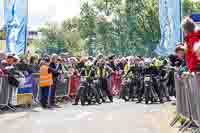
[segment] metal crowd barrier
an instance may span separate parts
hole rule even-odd
[[[0,79],[0,112],[2,111],[1,109],[7,108],[13,111],[15,111],[16,110],[14,106],[18,106],[17,97],[17,89],[8,84],[8,77],[6,76],[1,76]],[[71,101],[73,100],[69,97],[68,96],[68,84],[69,80],[68,77],[66,77],[62,80],[58,80],[57,84],[56,85],[56,102],[62,102],[66,99]],[[32,96],[32,100],[36,105],[39,104],[40,94],[40,89],[38,84],[39,82],[39,73],[33,73],[32,76],[33,82],[32,91],[33,95]]]
[[[62,102],[65,98],[66,96],[67,98],[68,86],[68,80],[69,82],[68,78],[66,78],[62,80],[58,80],[56,86],[56,101],[58,102]]]
[[[35,103],[35,104],[39,103],[40,92],[39,89],[39,83],[38,85],[39,81],[39,75],[41,74],[37,73],[32,73],[33,83],[33,100]]]
[[[63,101],[63,99],[67,96],[68,88],[68,77],[65,76],[64,79],[61,80],[61,79],[56,82],[56,96],[57,102],[59,102]],[[32,75],[35,83],[34,83],[35,85],[32,85],[34,86],[33,89],[33,97],[35,102],[37,103],[39,101],[40,97],[40,90],[38,85],[36,85],[38,83],[39,83],[39,73],[33,73]],[[64,76],[63,74],[62,76]]]
[[[66,77],[62,80],[58,80],[56,84],[56,96],[57,102],[62,102],[65,97],[67,96],[68,82],[68,78]],[[40,98],[40,89],[38,85],[34,85],[33,90],[33,98],[35,99],[34,101],[38,102]],[[32,75],[35,83],[34,84],[40,83],[39,82],[39,73],[33,73]]]
[[[13,95],[14,90],[13,92],[13,87],[9,85],[8,81],[8,77],[6,76],[1,76],[0,79],[0,110],[4,108],[7,108],[13,111],[17,110],[15,108],[10,106],[10,103],[11,105],[13,98],[12,99]]]
[[[189,74],[182,78],[177,78],[177,74],[175,74],[175,84],[176,92],[177,112],[179,116],[179,117],[174,118],[177,120],[174,120],[171,124],[172,127],[178,120],[178,118],[183,117],[187,120],[186,121],[181,127],[179,130],[180,131],[184,131],[188,128],[194,123],[199,127],[200,127],[200,74]]]

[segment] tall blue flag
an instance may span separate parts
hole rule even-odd
[[[6,29],[6,52],[10,53],[14,53],[17,55],[25,54],[24,53],[26,48],[27,40],[27,27],[28,9],[28,0],[5,0],[5,4],[4,13]]]
[[[0,0],[0,28],[4,27],[3,26],[3,22],[4,18],[3,15],[4,17],[3,5],[3,1]]]
[[[181,7],[180,0],[159,0],[159,16],[160,26],[161,36],[160,43],[156,49],[155,50],[155,51],[158,55],[165,56],[169,55],[173,53],[176,47],[176,44],[181,41],[181,32],[180,28],[181,20],[180,21],[181,15]]]

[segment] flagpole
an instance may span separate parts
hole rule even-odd
[[[27,20],[26,25],[26,29],[25,40],[26,38],[25,43],[24,54],[26,54],[27,50],[26,52],[27,48],[28,42],[28,1],[30,0],[27,0],[26,5],[26,15],[27,19],[26,22]]]
[[[182,0],[179,0],[180,8],[180,23],[181,25],[183,15],[182,8]],[[183,42],[183,33],[180,25],[180,41]]]

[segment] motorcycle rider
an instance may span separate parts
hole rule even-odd
[[[146,60],[145,62],[145,66],[143,67],[142,76],[141,75],[142,79],[141,88],[142,88],[139,94],[139,98],[140,98],[138,102],[136,103],[140,103],[142,100],[143,93],[145,96],[145,101],[147,105],[148,101],[151,101],[153,104],[154,100],[154,89],[158,86],[154,86],[157,85],[156,80],[154,77],[156,76],[157,72],[157,70],[155,66],[151,64],[151,61],[150,60]],[[148,81],[146,81],[146,76],[147,77],[151,78]],[[145,86],[145,83],[147,82],[148,83],[148,86]]]
[[[134,89],[135,89],[134,86],[134,74],[135,70],[134,59],[133,57],[129,57],[128,60],[128,65],[127,63],[124,67],[124,72],[123,70],[124,76],[123,76],[124,78],[122,82],[122,86],[121,90],[120,97],[126,101],[130,101],[128,100],[133,99],[134,95],[133,97]],[[127,95],[128,97],[128,98],[126,97]]]
[[[107,79],[111,74],[113,70],[112,69],[109,65],[108,67],[108,63],[107,65],[106,62],[104,58],[100,58],[97,62],[96,67],[96,74],[97,80],[98,92],[100,95],[100,97],[104,103],[106,101],[103,96],[103,93],[101,92],[105,92],[108,97],[111,103],[112,101],[113,103],[113,97],[111,91],[108,86]]]
[[[80,97],[83,97],[86,102],[87,100],[89,105],[91,103],[90,99],[88,99],[87,95],[91,90],[89,89],[92,89],[93,94],[94,93],[96,100],[96,102],[100,104],[100,100],[98,92],[97,93],[97,88],[96,88],[94,80],[95,80],[95,69],[93,65],[92,58],[88,58],[88,59],[83,65],[80,71],[81,80],[79,89],[78,90],[77,94],[75,98],[75,103],[72,105],[78,105],[78,103],[80,99]],[[83,102],[82,104],[84,104]],[[90,86],[91,84],[91,87]]]
[[[154,58],[151,66],[151,70],[153,75],[152,79],[153,77],[153,85],[155,93],[157,94],[159,99],[160,103],[163,103],[164,92],[166,88],[159,88],[159,85],[157,85],[161,82],[162,82],[166,81],[167,77],[167,73],[165,69],[164,68],[166,64],[165,62],[163,65],[163,60],[162,62],[160,58]],[[159,79],[161,80],[157,80],[156,77]],[[169,101],[169,96],[168,99]]]
[[[134,67],[133,67],[129,70],[132,71],[133,77],[134,79],[133,86],[135,86],[136,90],[136,94],[138,101],[137,103],[140,103],[142,100],[143,89],[142,84],[142,79],[141,81],[142,77],[142,74],[144,65],[144,61],[140,58],[139,57],[135,57],[134,62]],[[131,91],[130,94],[132,93]]]

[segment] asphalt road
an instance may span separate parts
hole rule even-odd
[[[31,110],[20,111],[13,113],[6,113],[0,115],[0,132],[5,133],[176,133],[177,130],[168,126],[172,118],[175,107],[172,107],[168,102],[162,105],[158,104],[149,105],[141,104],[136,104],[133,102],[126,103],[123,101],[115,99],[115,103],[108,103],[100,105],[94,106],[73,106],[69,104],[62,105],[62,108],[59,108],[51,110],[44,110],[38,107]]]

